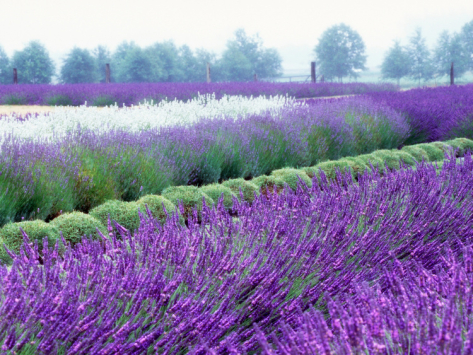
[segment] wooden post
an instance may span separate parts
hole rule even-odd
[[[13,84],[18,84],[17,72],[17,68],[13,68]]]
[[[207,78],[207,83],[210,83],[211,82],[210,69],[210,63],[207,62],[206,74]]]
[[[454,62],[451,62],[450,77],[450,85],[454,85]]]
[[[324,83],[324,75],[322,75],[320,79],[321,82]]]
[[[110,67],[109,63],[106,63],[105,66],[105,83],[110,83]]]
[[[312,83],[316,83],[316,62],[312,61],[314,62],[311,62],[311,81]]]
[[[254,77],[254,81],[257,82],[258,80],[257,74],[255,72]]]

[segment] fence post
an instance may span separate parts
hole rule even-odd
[[[258,80],[257,74],[255,72],[254,77],[254,81],[257,82]]]
[[[314,62],[311,62],[311,81],[312,83],[316,83],[316,62],[312,61]]]
[[[324,75],[322,75],[320,79],[321,82],[324,83]]]
[[[13,84],[18,84],[17,72],[17,68],[13,68]]]
[[[210,69],[210,63],[207,62],[206,75],[207,79],[207,83],[210,83],[211,82]]]
[[[105,83],[110,83],[110,67],[109,63],[106,63],[105,66]]]
[[[450,77],[450,85],[454,85],[454,62],[451,62]]]

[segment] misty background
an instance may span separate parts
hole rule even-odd
[[[136,0],[132,2],[121,0],[92,0],[74,1],[44,0],[40,2],[33,0],[18,0],[2,4],[0,15],[0,44],[9,58],[26,47],[32,40],[38,40],[47,50],[55,65],[53,83],[58,82],[60,71],[66,57],[74,47],[92,51],[102,45],[113,54],[121,44],[132,42],[141,48],[171,41],[178,49],[186,45],[194,53],[202,49],[219,60],[228,48],[228,42],[234,39],[237,29],[243,29],[250,39],[258,34],[265,49],[275,49],[281,58],[280,80],[303,80],[295,76],[310,75],[310,62],[316,59],[314,49],[324,32],[332,26],[343,23],[349,26],[361,36],[365,45],[366,64],[357,81],[382,81],[381,66],[386,53],[397,39],[404,47],[416,30],[420,29],[429,49],[433,51],[442,32],[459,33],[464,25],[473,20],[473,3],[469,0],[454,0],[447,2],[421,0],[415,2],[404,0],[389,3],[372,0],[361,0],[357,1],[341,0],[325,3],[297,0],[291,1],[241,0],[237,2],[222,0],[205,0],[201,1],[177,0],[170,2]]]

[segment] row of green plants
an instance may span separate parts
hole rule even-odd
[[[45,100],[41,104],[49,106],[79,106],[74,104],[73,100],[69,96],[63,95],[54,95],[43,99]],[[16,94],[10,94],[12,95],[7,95],[2,98],[2,105],[29,105],[30,103],[27,97]],[[88,106],[95,106],[100,107],[109,106],[113,106],[116,102],[114,98],[107,96],[99,96],[88,102]]]
[[[41,241],[46,237],[49,245],[55,245],[57,241],[64,241],[73,245],[78,244],[85,235],[100,238],[99,232],[106,236],[110,221],[114,221],[130,231],[136,230],[140,223],[139,213],[149,213],[163,224],[172,214],[177,213],[181,223],[185,223],[192,213],[196,213],[198,218],[204,203],[210,207],[217,203],[222,203],[225,208],[231,211],[235,199],[242,200],[251,203],[256,195],[279,192],[286,187],[296,190],[301,180],[310,188],[315,177],[320,180],[322,173],[329,180],[335,180],[338,172],[351,174],[355,181],[360,175],[375,168],[382,174],[390,170],[398,169],[402,166],[415,166],[419,161],[434,162],[440,167],[446,155],[455,153],[457,157],[463,157],[467,151],[473,151],[473,141],[465,138],[457,138],[452,140],[443,142],[424,143],[410,146],[405,146],[400,150],[378,150],[371,153],[332,161],[326,161],[313,166],[296,169],[290,167],[272,171],[270,175],[263,175],[250,180],[239,178],[202,186],[171,186],[165,189],[161,195],[147,195],[136,201],[127,202],[118,200],[110,200],[90,210],[88,214],[76,211],[62,214],[52,220],[48,223],[40,219],[6,224],[0,231],[0,245],[5,244],[8,250],[0,247],[0,262],[10,264],[12,260],[8,251],[18,253],[26,235],[32,243],[35,240]]]

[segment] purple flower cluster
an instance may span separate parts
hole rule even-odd
[[[412,135],[408,143],[417,143],[429,141],[445,140],[457,137],[473,138],[473,84],[467,84],[467,85],[432,88],[423,88],[413,89],[402,92],[381,92],[368,94],[369,96],[379,102],[386,104],[404,115],[408,121],[412,129]]]
[[[324,175],[309,188],[301,185],[298,191],[257,197],[252,205],[235,201],[234,209],[238,218],[232,218],[221,203],[214,209],[203,208],[201,224],[197,224],[197,211],[187,227],[180,225],[176,215],[163,226],[149,216],[141,216],[141,226],[133,235],[116,223],[100,241],[85,240],[74,249],[68,248],[63,256],[53,249],[39,259],[36,249],[26,243],[10,269],[0,266],[0,335],[2,351],[44,354],[142,354],[146,353],[181,354],[231,354],[264,353],[268,354],[359,353],[387,354],[402,353],[418,354],[435,353],[469,354],[472,350],[473,255],[471,248],[473,233],[473,198],[469,187],[473,184],[473,160],[469,154],[460,165],[453,159],[445,162],[440,173],[431,165],[420,165],[415,169],[395,171],[382,177],[375,173],[363,175],[356,184],[349,173],[330,185]]]
[[[320,83],[316,84],[253,82],[233,82],[229,83],[145,83],[81,84],[51,85],[0,85],[0,104],[6,104],[13,103],[29,105],[47,105],[64,104],[77,106],[83,105],[86,100],[89,105],[112,104],[116,102],[119,106],[137,104],[145,99],[149,101],[153,99],[155,103],[164,100],[175,100],[186,101],[194,98],[198,95],[215,94],[217,100],[224,95],[263,96],[289,95],[291,97],[299,98],[359,94],[381,91],[395,91],[399,88],[393,84],[339,83]]]

